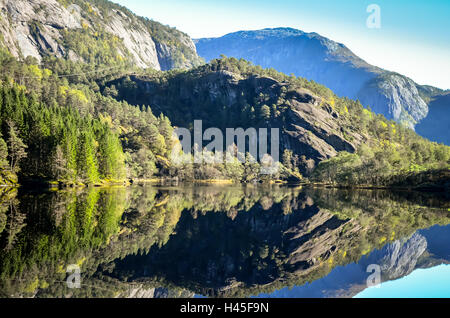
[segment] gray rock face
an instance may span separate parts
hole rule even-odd
[[[155,288],[147,288],[141,284],[135,285],[129,289],[129,291],[118,295],[117,298],[138,298],[142,299],[161,298],[174,298],[175,295],[168,289],[163,287]],[[178,296],[186,298],[194,298],[194,293],[185,290]]]
[[[161,69],[156,48],[156,44],[148,32],[142,25],[137,28],[130,25],[132,22],[130,18],[124,15],[123,16],[119,10],[112,10],[110,21],[105,26],[106,31],[119,37],[122,38],[125,46],[133,56],[138,67],[150,67],[156,69]]]
[[[302,274],[311,271],[320,265],[321,260],[328,259],[334,254],[337,249],[336,244],[339,244],[337,239],[342,233],[342,228],[346,225],[351,228],[350,232],[344,235],[349,236],[359,228],[352,221],[346,220],[347,221],[340,220],[330,213],[325,211],[320,211],[307,220],[288,230],[286,234],[291,234],[288,249],[290,251],[287,262],[298,272]]]
[[[285,128],[285,132],[288,138],[284,138],[285,144],[285,148],[292,149],[295,153],[300,154],[318,161],[324,160],[336,156],[339,151],[356,152],[356,146],[344,139],[340,132],[339,127],[332,115],[325,110],[311,103],[300,103],[296,101],[290,101],[293,107],[289,112],[289,121]],[[363,137],[355,134],[355,140],[359,140]]]
[[[376,112],[384,115],[388,118],[403,122],[411,127],[427,116],[428,107],[419,94],[415,83],[410,79],[399,74],[393,74],[369,64],[357,56],[344,45],[330,40],[315,33],[306,33],[299,30],[287,28],[279,28],[254,31],[243,31],[229,34],[219,38],[200,39],[195,41],[199,55],[208,61],[218,57],[222,54],[227,56],[246,59],[265,68],[273,68],[284,73],[303,77],[320,83],[330,88],[338,95],[360,100],[365,106],[369,106]]]
[[[385,280],[393,280],[410,274],[416,267],[417,262],[419,258],[427,249],[427,241],[425,237],[417,233],[415,233],[411,238],[404,240],[399,240],[385,247],[385,251],[386,255],[378,262],[381,266],[382,274],[385,278]]]
[[[71,8],[66,8],[62,6],[55,0],[32,0],[28,1],[14,0],[0,0],[0,31],[3,37],[4,44],[15,57],[24,57],[31,56],[41,60],[41,50],[47,48],[51,51],[58,57],[62,57],[65,51],[63,47],[58,43],[61,38],[59,30],[65,28],[81,28],[81,22],[79,14],[72,15],[70,12]],[[30,29],[30,24],[35,21],[39,21],[41,25],[38,31],[40,36],[35,39],[32,35]]]
[[[112,7],[107,10],[100,10],[92,4],[88,12],[73,1],[66,7],[56,0],[0,0],[0,33],[4,39],[0,39],[13,55],[19,58],[31,56],[41,61],[42,57],[49,54],[61,58],[66,58],[77,61],[82,60],[75,52],[69,50],[65,47],[62,34],[63,30],[73,30],[87,28],[116,36],[121,39],[127,52],[116,52],[122,56],[130,54],[134,63],[139,67],[166,70],[176,67],[187,68],[200,63],[194,44],[188,36],[180,32],[161,25],[158,26],[173,43],[165,43],[157,38],[149,27],[139,18],[126,10]],[[185,50],[180,54],[180,46]],[[90,15],[96,17],[91,19]]]
[[[193,113],[198,112],[199,105],[220,105],[227,109],[233,109],[242,95],[257,96],[262,93],[275,99],[286,85],[268,77],[252,76],[244,79],[238,74],[222,70],[208,73],[204,75],[189,79],[189,83],[185,85],[177,85],[177,89],[172,91],[145,78],[131,77],[138,87],[139,99],[130,103],[140,104],[144,102],[149,103],[154,111],[166,114],[171,118],[174,125],[182,127],[188,127],[190,120],[187,113],[183,116],[178,113],[179,109],[178,105],[184,105]],[[267,127],[280,128],[280,150],[291,149],[296,155],[303,156],[316,163],[335,156],[341,151],[355,152],[357,147],[366,137],[356,132],[348,132],[346,138],[342,132],[339,123],[339,115],[326,105],[320,97],[305,89],[287,90],[285,103],[290,105],[283,120],[279,119],[272,119],[267,123]],[[208,119],[212,112],[202,116],[204,128],[210,127]],[[178,83],[184,79],[173,78],[168,80]],[[307,175],[307,168],[301,168],[302,172]],[[177,105],[177,107],[168,106],[169,99],[171,105]]]
[[[414,128],[414,124],[420,121],[426,117],[428,113],[428,106],[420,96],[415,83],[410,79],[398,74],[385,74],[370,81],[362,88],[358,94],[359,100],[365,105],[373,105],[371,109],[377,113],[384,114],[387,118],[406,123],[412,128]],[[389,112],[386,114],[386,107]]]

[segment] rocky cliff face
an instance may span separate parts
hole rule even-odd
[[[370,105],[374,112],[383,114],[389,119],[393,119],[406,124],[413,128],[415,124],[424,119],[428,114],[428,107],[424,100],[420,97],[416,84],[410,79],[401,75],[393,73],[385,73],[371,80],[364,85],[357,94],[357,98],[365,105]]]
[[[5,47],[15,56],[21,58],[31,56],[41,61],[43,57],[50,55],[75,61],[83,61],[87,62],[85,56],[90,48],[82,48],[82,44],[70,45],[68,40],[71,36],[76,38],[79,32],[98,43],[111,38],[111,42],[104,42],[108,50],[112,49],[119,60],[127,59],[138,67],[165,70],[176,68],[188,68],[201,63],[201,59],[197,56],[195,46],[187,35],[158,23],[138,17],[123,7],[106,1],[95,1],[73,0],[66,1],[48,0],[0,0],[0,43]]]
[[[147,288],[141,284],[137,284],[132,287],[126,292],[118,294],[116,298],[134,298],[139,299],[162,298],[178,298],[176,297],[185,298],[193,298],[195,293],[184,290],[180,293],[173,293],[170,289],[162,287],[156,288]]]
[[[426,117],[428,110],[427,105],[421,97],[414,82],[410,79],[399,74],[393,74],[367,63],[352,52],[344,45],[330,40],[315,33],[306,33],[299,30],[287,28],[279,28],[254,31],[243,31],[229,34],[222,37],[196,40],[196,44],[199,55],[203,57],[208,61],[218,57],[223,54],[229,57],[243,58],[265,68],[273,68],[284,73],[303,77],[320,83],[330,88],[338,95],[360,100],[363,104],[384,115],[389,119],[403,122],[411,127]]]
[[[169,79],[162,85],[160,81],[149,78],[137,76],[132,76],[107,83],[109,87],[115,86],[119,89],[119,99],[124,99],[132,104],[139,105],[145,104],[150,105],[155,113],[163,113],[169,117],[174,125],[180,127],[191,127],[195,119],[203,119],[203,130],[213,126],[221,129],[242,127],[246,129],[250,125],[280,129],[280,154],[285,149],[291,149],[299,157],[304,156],[309,162],[300,167],[303,173],[307,174],[314,164],[337,155],[339,151],[355,152],[359,144],[368,138],[357,131],[343,131],[340,124],[341,117],[321,97],[317,96],[307,89],[290,87],[287,83],[283,83],[268,77],[260,76],[244,76],[224,70],[202,73],[196,69],[186,74],[181,74]],[[259,96],[265,96],[265,102],[269,105],[274,105],[283,96],[283,103],[277,107],[287,110],[277,118],[272,118],[263,122],[242,119],[247,115],[242,114],[243,104],[253,104]]]
[[[419,234],[415,233],[411,238],[396,241],[393,243],[386,246],[383,250],[385,256],[380,259],[378,263],[381,265],[381,269],[385,280],[393,280],[410,274],[416,267],[418,259],[427,249],[427,243],[426,238]]]
[[[449,123],[450,113],[450,92],[445,92],[447,93],[440,94],[436,96],[430,101],[429,106],[429,115],[421,122],[417,125],[416,130],[419,134],[433,141],[450,145],[450,127]]]

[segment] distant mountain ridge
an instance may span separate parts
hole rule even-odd
[[[207,38],[194,40],[199,55],[209,61],[223,54],[230,57],[243,58],[265,68],[272,68],[284,73],[303,77],[320,83],[330,88],[338,95],[360,100],[363,105],[368,106],[377,113],[381,113],[389,119],[393,119],[413,127],[427,116],[428,112],[427,99],[431,99],[436,94],[442,93],[442,90],[428,86],[420,86],[409,78],[398,73],[390,72],[369,64],[357,56],[349,49],[345,45],[335,42],[316,33],[306,33],[302,31],[290,28],[276,28],[253,31],[242,31],[228,34],[219,38]]]
[[[450,145],[450,126],[449,122],[450,104],[450,92],[446,92],[438,95],[432,98],[429,104],[429,112],[428,116],[417,125],[416,128],[417,133],[429,139],[448,145]]]

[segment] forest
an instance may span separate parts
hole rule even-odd
[[[184,181],[207,180],[225,180],[229,182],[270,182],[278,180],[295,182],[306,181],[299,166],[302,161],[290,148],[282,149],[282,157],[277,174],[266,176],[259,175],[261,165],[246,153],[244,162],[234,161],[221,163],[177,164],[171,161],[171,153],[178,141],[173,135],[172,121],[189,125],[189,119],[198,116],[205,119],[208,126],[227,127],[227,125],[247,127],[265,127],[276,121],[283,122],[290,107],[289,96],[291,89],[298,87],[311,91],[324,101],[317,107],[331,107],[339,116],[338,120],[344,135],[351,141],[351,131],[357,131],[367,137],[367,141],[359,146],[355,153],[341,152],[335,157],[318,164],[313,173],[307,176],[311,181],[328,183],[390,185],[404,177],[428,171],[449,170],[450,148],[425,140],[409,129],[373,113],[358,102],[336,96],[328,89],[314,82],[280,73],[272,69],[265,70],[246,61],[223,57],[210,63],[191,70],[177,70],[165,72],[141,69],[140,74],[167,94],[162,112],[159,104],[156,111],[138,93],[139,87],[127,76],[123,77],[126,68],[107,73],[100,68],[98,73],[86,71],[86,64],[48,57],[39,65],[35,59],[28,58],[20,62],[3,49],[0,53],[0,67],[2,71],[0,82],[0,170],[3,184],[23,184],[36,181],[50,184],[75,185],[120,183],[136,179],[173,178]],[[210,104],[207,100],[196,108],[178,104],[171,97],[184,88],[189,89],[199,76],[208,76],[223,71],[227,71],[241,78],[264,77],[285,84],[280,93],[273,96],[257,95],[243,87],[241,103],[217,111],[218,105]]]
[[[430,141],[420,136],[408,127],[372,112],[369,106],[363,106],[359,101],[339,97],[322,85],[299,77],[289,76],[272,69],[264,69],[242,59],[229,58],[223,57],[192,70],[183,71],[179,70],[161,73],[149,70],[140,76],[127,76],[110,81],[100,85],[106,95],[112,93],[119,100],[125,100],[131,104],[138,105],[150,100],[159,105],[164,101],[164,105],[154,109],[158,112],[164,112],[177,126],[190,127],[195,118],[203,118],[203,126],[224,128],[229,127],[276,127],[287,128],[292,104],[296,90],[305,89],[319,97],[320,103],[317,107],[331,112],[345,140],[357,146],[353,154],[343,150],[336,156],[317,163],[307,176],[310,181],[329,184],[352,185],[372,185],[383,186],[404,185],[448,179],[448,170],[450,166],[450,147]],[[288,146],[280,150],[283,154],[283,167],[297,173],[306,170],[300,166],[309,160],[303,156],[295,153]],[[268,85],[279,86],[276,90],[270,88],[258,93],[258,89],[253,87],[253,78],[267,79]],[[220,84],[224,79],[216,74],[231,74],[232,78],[229,82],[236,81],[236,93],[230,88],[232,84]],[[211,93],[209,81],[216,81],[219,86]],[[233,102],[229,101],[231,93],[238,95]],[[315,124],[320,128],[322,124],[319,117]],[[355,134],[362,136],[362,141],[355,140]],[[219,96],[214,99],[210,98],[212,93]],[[149,87],[147,93],[144,87]]]
[[[2,137],[0,141],[1,169],[3,182],[9,184],[39,181],[69,185],[120,183],[130,179],[150,179],[154,177],[177,177],[183,180],[206,179],[224,179],[236,181],[251,181],[258,178],[259,165],[249,158],[243,165],[236,159],[232,163],[213,166],[207,163],[195,166],[180,166],[172,165],[169,158],[174,144],[173,128],[169,119],[162,114],[155,116],[148,105],[136,107],[101,94],[96,86],[95,74],[83,74],[81,70],[83,66],[62,60],[51,59],[43,63],[50,68],[42,68],[30,57],[22,64],[3,50],[0,59],[0,67],[4,70],[0,85],[0,115]],[[73,79],[64,75],[68,71],[84,75]],[[284,168],[283,173],[291,175],[289,171]]]

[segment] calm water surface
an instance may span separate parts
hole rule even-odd
[[[444,194],[377,191],[352,191],[271,186],[184,186],[170,187],[144,185],[125,188],[96,188],[55,192],[33,192],[2,190],[0,200],[0,297],[385,297],[449,297],[450,225],[450,198]],[[67,267],[74,264],[80,268],[80,288],[69,288]],[[368,268],[375,265],[379,270],[379,288],[368,288],[367,281],[374,277]]]

